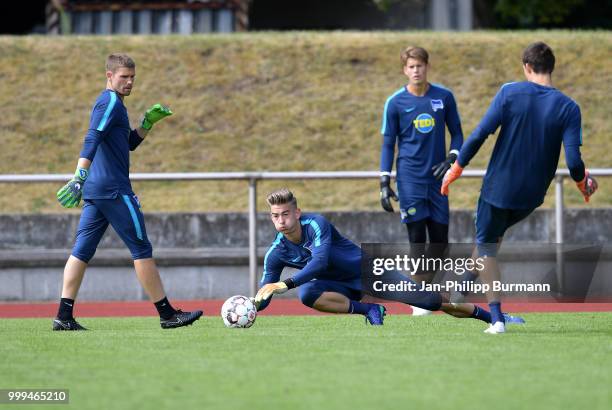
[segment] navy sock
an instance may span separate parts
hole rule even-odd
[[[491,323],[502,322],[506,323],[505,322],[503,315],[501,311],[501,303],[499,302],[493,302],[489,304],[491,316]]]
[[[168,319],[172,317],[176,311],[175,310],[171,305],[166,296],[163,299],[159,301],[154,303],[155,306],[158,312],[160,317],[163,319]]]
[[[476,305],[474,305],[474,310],[471,317],[476,319],[481,320],[487,323],[491,323],[491,314],[486,310]]]
[[[365,315],[373,304],[367,303],[363,303],[356,301],[350,300],[349,311],[348,313],[353,314],[360,314]]]
[[[58,311],[57,318],[61,320],[68,320],[73,319],[73,314],[74,300],[72,299],[65,298],[61,298]]]

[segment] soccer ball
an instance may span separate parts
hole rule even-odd
[[[249,328],[254,324],[257,314],[256,308],[249,298],[241,295],[237,295],[231,297],[224,302],[221,311],[221,316],[226,327],[235,328]]]

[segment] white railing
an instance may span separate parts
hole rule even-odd
[[[379,179],[379,171],[330,171],[328,172],[239,172],[177,173],[136,173],[130,174],[130,179],[134,181],[171,181],[214,180],[243,180],[248,181],[248,197],[249,207],[248,211],[249,227],[249,272],[250,294],[255,294],[257,289],[256,217],[257,209],[257,184],[259,180],[325,179]],[[563,243],[563,179],[569,176],[569,170],[560,168],[556,173],[555,180],[555,207],[556,243]],[[64,182],[72,178],[73,174],[16,174],[14,175],[0,175],[0,183],[17,183]],[[482,178],[485,174],[485,170],[465,170],[461,178]],[[590,174],[594,176],[612,176],[612,168],[589,169]],[[392,177],[396,177],[393,172]]]

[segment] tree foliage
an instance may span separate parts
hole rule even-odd
[[[518,27],[532,28],[542,26],[558,26],[563,24],[568,16],[577,8],[584,4],[584,0],[496,0],[494,10],[503,25]]]

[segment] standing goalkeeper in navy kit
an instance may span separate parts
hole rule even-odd
[[[572,177],[587,203],[597,188],[597,182],[588,173],[581,158],[580,147],[582,143],[581,114],[579,105],[552,85],[552,75],[555,65],[555,57],[551,48],[543,42],[536,42],[525,48],[522,58],[523,71],[527,81],[504,84],[498,91],[484,117],[465,143],[458,158],[444,178],[441,192],[448,196],[450,183],[459,178],[464,168],[476,154],[488,136],[500,128],[482,186],[476,214],[476,240],[478,256],[487,257],[481,275],[483,282],[490,283],[499,279],[500,275],[495,256],[507,229],[524,219],[543,203],[548,188],[556,172],[562,143],[565,150],[566,163]],[[492,334],[505,333],[505,319],[501,312],[500,292],[487,292],[493,324],[485,332]]]
[[[73,249],[65,267],[61,300],[57,316],[53,323],[53,330],[86,330],[73,317],[73,306],[87,266],[110,223],[132,253],[137,277],[159,312],[161,328],[173,328],[191,324],[202,315],[202,311],[184,312],[174,309],[166,297],[158,270],[152,255],[152,247],[147,236],[139,202],[132,189],[129,177],[129,152],[136,149],[156,122],[173,113],[167,108],[157,103],[148,109],[140,126],[131,130],[126,108],[123,103],[124,97],[130,95],[135,79],[135,62],[126,54],[111,54],[106,61],[107,85],[94,104],[91,116],[89,129],[85,138],[74,178],[58,191],[57,198],[63,207],[70,208],[78,206],[82,197],[84,203]]]
[[[427,81],[428,61],[429,57],[427,51],[420,47],[409,47],[400,54],[404,73],[408,79],[408,84],[396,92],[387,99],[384,109],[381,132],[383,138],[380,167],[380,198],[383,209],[388,212],[394,212],[390,199],[399,200],[400,206],[401,222],[406,224],[410,244],[423,244],[427,242],[444,245],[448,243],[449,209],[448,198],[440,194],[441,179],[456,159],[463,142],[463,133],[455,99],[451,91],[439,85],[431,84]],[[396,142],[398,147],[397,166],[397,187],[399,198],[390,186],[390,174],[392,169]],[[451,137],[450,150],[446,154],[445,125],[448,129]],[[415,309],[413,314],[426,314],[427,312]],[[438,251],[444,252],[444,246],[438,246]]]
[[[449,206],[448,199],[440,193],[441,180],[456,158],[463,141],[463,135],[459,116],[455,100],[451,91],[438,85],[431,84],[427,81],[428,57],[427,51],[420,47],[409,47],[401,53],[404,74],[408,77],[408,84],[396,92],[387,99],[384,109],[381,133],[383,137],[380,168],[381,205],[385,211],[394,212],[390,199],[399,200],[390,186],[390,174],[392,169],[396,142],[398,147],[397,168],[397,184],[402,222],[406,224],[411,243],[425,243],[428,235],[430,243],[448,243]],[[450,150],[446,155],[445,124],[451,136]]]

